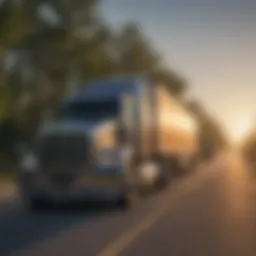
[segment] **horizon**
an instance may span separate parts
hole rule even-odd
[[[256,2],[245,1],[242,3],[226,0],[213,3],[194,0],[183,0],[178,3],[164,0],[158,3],[147,0],[132,0],[127,3],[123,1],[103,0],[101,6],[102,12],[109,23],[115,26],[120,26],[127,21],[136,21],[141,27],[145,34],[160,53],[170,68],[176,71],[188,80],[190,96],[198,98],[217,119],[221,124],[232,140],[237,140],[242,138],[252,125],[256,110],[254,99],[256,95],[256,89],[253,85],[256,77],[253,67],[256,63],[256,58],[254,48],[256,41],[256,33],[255,26],[256,18],[254,14],[256,10]]]

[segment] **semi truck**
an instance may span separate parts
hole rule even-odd
[[[54,118],[45,118],[38,131],[33,149],[28,150],[22,156],[20,176],[20,189],[24,203],[31,209],[40,209],[51,203],[56,203],[80,200],[108,200],[128,206],[134,203],[145,191],[153,191],[168,185],[174,175],[193,172],[193,164],[198,156],[199,145],[197,123],[192,115],[172,94],[164,84],[163,84],[144,77],[140,78],[125,78],[102,80],[89,83],[85,88],[64,98],[61,102]]]

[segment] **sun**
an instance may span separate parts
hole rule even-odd
[[[252,128],[253,124],[252,119],[248,116],[243,116],[239,118],[238,118],[233,122],[231,122],[230,127],[230,131],[231,139],[236,142],[238,142],[242,140],[242,139],[246,137]]]

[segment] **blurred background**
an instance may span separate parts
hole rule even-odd
[[[169,27],[159,28],[162,32],[158,38],[150,39],[154,34],[146,33],[148,28],[153,29],[152,23],[160,25],[166,15],[163,10],[165,5],[169,7],[167,2],[159,6],[157,11],[153,2],[148,5],[142,1],[128,3],[132,6],[127,8],[121,4],[113,1],[77,0],[68,1],[2,0],[0,6],[0,60],[1,64],[0,85],[0,118],[1,172],[9,174],[14,171],[14,167],[17,157],[17,148],[21,141],[31,142],[43,113],[48,109],[54,109],[62,97],[83,87],[91,80],[122,75],[128,75],[149,74],[165,81],[178,98],[183,101],[197,114],[201,121],[202,129],[210,143],[218,150],[225,144],[227,139],[218,119],[209,111],[213,107],[209,101],[210,109],[205,103],[204,95],[199,95],[199,100],[194,97],[187,97],[191,91],[191,84],[185,72],[179,72],[171,68],[176,67],[175,63],[169,65],[171,59],[167,55],[178,55],[172,45],[172,41],[177,44],[176,34],[175,30],[182,25],[168,21]],[[192,58],[196,65],[203,67],[203,63],[197,64],[199,58]],[[208,90],[208,84],[203,84],[201,90]],[[154,29],[154,33],[160,33],[159,29]],[[144,26],[140,25],[140,20],[144,21]],[[147,24],[148,18],[152,18],[151,22]],[[214,97],[226,97],[220,94]],[[144,12],[149,8],[149,14]],[[132,19],[135,14],[137,19]],[[141,15],[137,12],[141,10]],[[213,102],[217,98],[212,98]]]
[[[254,256],[256,231],[255,179],[256,161],[255,98],[256,94],[255,77],[256,56],[255,51],[256,37],[255,22],[256,2],[248,0],[204,0],[158,0],[0,0],[0,255],[14,255],[22,249],[28,249],[28,255],[83,255],[114,256],[119,255],[114,249],[132,249],[127,255],[168,255],[224,256],[229,255]],[[59,103],[63,98],[84,88],[92,81],[121,77],[145,76],[167,85],[168,91],[196,117],[199,128],[201,150],[210,152],[213,157],[207,162],[200,161],[196,172],[179,183],[177,191],[175,182],[171,193],[160,192],[126,214],[111,212],[107,215],[88,209],[84,212],[67,216],[59,212],[55,215],[51,213],[34,215],[23,210],[16,184],[22,150],[33,145],[41,121],[50,113],[58,111]],[[146,224],[150,227],[143,235],[145,240],[135,241],[145,226],[144,219],[156,219],[149,214],[154,214],[160,202],[163,209],[170,202],[171,209],[161,220],[157,225]],[[116,246],[110,253],[108,244],[113,242]],[[98,215],[105,216],[99,222]],[[106,247],[102,254],[97,253]]]

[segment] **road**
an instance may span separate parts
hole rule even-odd
[[[250,174],[245,166],[238,156],[233,154],[223,154],[211,163],[202,165],[198,169],[197,174],[175,182],[170,188],[142,201],[139,205],[128,211],[109,209],[90,209],[56,210],[38,214],[27,213],[18,200],[4,204],[0,208],[0,256],[7,256],[28,256],[32,255],[41,256],[63,256],[67,255],[80,256],[117,256],[165,255],[180,256],[186,255],[193,256],[222,256],[237,255],[246,256],[255,255],[256,251],[255,241],[256,237],[256,228],[254,203],[254,191],[251,180]]]

